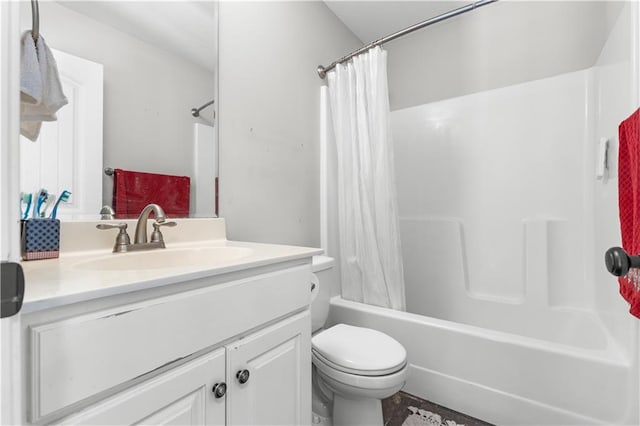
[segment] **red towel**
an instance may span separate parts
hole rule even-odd
[[[190,178],[186,176],[178,176],[130,171],[115,168],[114,173],[113,204],[116,218],[137,218],[142,210],[147,204],[154,203],[160,205],[168,217],[188,217],[190,200]]]
[[[619,129],[618,189],[619,195],[619,211],[621,228],[622,246],[629,255],[640,255],[640,108],[620,124]],[[640,271],[632,268],[627,275],[619,278],[620,294],[630,303],[630,313],[640,319]]]

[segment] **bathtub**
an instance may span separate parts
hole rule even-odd
[[[469,325],[347,301],[337,296],[331,299],[330,324],[343,323],[374,328],[389,334],[406,347],[410,366],[408,380],[403,391],[499,425],[576,425],[599,424],[638,424],[637,399],[638,368],[617,345],[601,324],[591,324],[592,339],[569,344],[549,333],[533,337]]]

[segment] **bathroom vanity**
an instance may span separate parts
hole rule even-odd
[[[90,229],[95,223],[62,224],[63,245],[60,259],[23,263],[27,287],[21,319],[22,347],[22,408],[24,424],[206,424],[225,425],[274,424],[309,424],[311,416],[310,293],[310,260],[322,250],[298,247],[229,242],[224,237],[224,221],[220,219],[181,220],[176,228],[164,232],[167,249],[142,253],[110,253],[113,234],[105,247],[105,234]],[[98,240],[79,242],[74,237],[94,231]],[[64,252],[65,234],[71,243]]]

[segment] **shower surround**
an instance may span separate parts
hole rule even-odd
[[[626,3],[594,67],[551,77],[394,111],[391,115],[407,302],[407,312],[398,312],[352,302],[336,297],[332,302],[331,321],[376,328],[394,337],[407,348],[411,371],[404,391],[496,424],[637,424],[639,420],[638,391],[638,326],[618,292],[617,281],[604,269],[603,254],[607,248],[620,244],[617,204],[617,125],[638,107],[638,3]],[[609,139],[608,174],[602,179],[596,178],[597,147],[602,138]],[[328,194],[331,193],[331,156],[329,152]]]

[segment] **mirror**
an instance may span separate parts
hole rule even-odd
[[[75,137],[70,149],[51,143],[33,143],[22,137],[21,190],[32,193],[43,187],[58,195],[64,189],[75,189],[69,203],[60,207],[60,218],[97,218],[101,205],[112,205],[114,176],[105,175],[105,169],[118,169],[156,174],[189,177],[189,217],[214,217],[217,209],[217,126],[215,120],[217,105],[217,50],[218,4],[212,1],[40,1],[40,33],[54,53],[59,68],[73,68],[72,76],[60,74],[69,103],[58,112],[58,122],[43,123],[41,135],[54,134],[63,142]],[[103,78],[102,92],[86,92],[74,71],[81,65],[68,65],[69,61],[74,64],[85,64],[92,69],[90,79]],[[64,163],[64,159],[74,159],[78,164],[65,178],[43,172],[56,158],[63,159],[58,168],[70,170]],[[23,31],[32,29],[30,2],[21,2],[21,27]],[[101,139],[102,148],[95,148],[92,136]],[[38,155],[31,152],[36,145],[42,151]],[[196,118],[191,111],[203,107]],[[94,113],[88,118],[83,114],[87,111]],[[85,185],[85,181],[98,182],[93,185]]]

